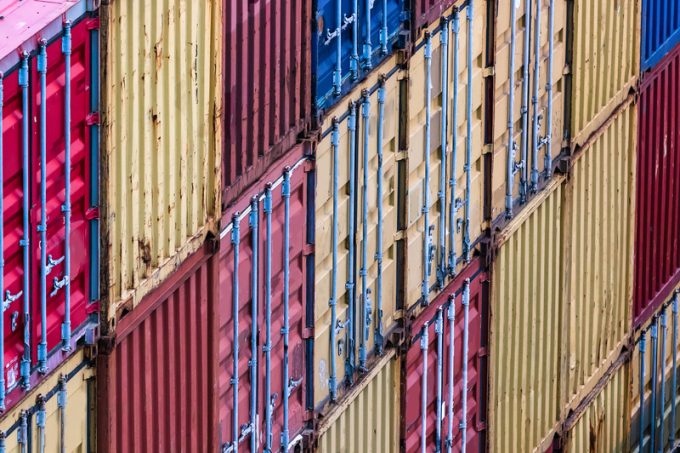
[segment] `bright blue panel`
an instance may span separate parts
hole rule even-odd
[[[677,0],[643,0],[642,13],[641,64],[643,71],[648,69],[655,65],[668,53],[677,45],[680,40],[680,2]]]

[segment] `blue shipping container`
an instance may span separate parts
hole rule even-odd
[[[680,40],[680,3],[676,0],[643,0],[642,11],[642,37],[641,62],[642,70],[645,71],[655,65],[669,52],[677,45]]]
[[[392,53],[400,33],[404,28],[404,18],[408,19],[406,0],[317,0],[316,24],[317,34],[315,54],[316,110],[325,110],[333,105],[387,56]]]

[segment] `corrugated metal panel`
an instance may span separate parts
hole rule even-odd
[[[451,6],[456,3],[464,3],[459,0],[412,0],[412,13],[413,21],[411,29],[414,38],[420,37],[420,32],[431,24],[440,19]]]
[[[107,246],[104,251],[109,306],[104,315],[111,320],[121,311],[120,303],[125,301],[128,310],[176,269],[179,263],[200,247],[207,232],[214,229],[219,214],[221,133],[220,117],[222,96],[222,33],[220,0],[197,1],[179,0],[172,2],[121,0],[102,4],[104,56],[103,85],[103,173],[104,227]]]
[[[91,443],[94,420],[94,388],[93,369],[88,364],[81,349],[56,370],[24,399],[21,403],[5,414],[0,425],[0,429],[5,436],[4,445],[7,453],[15,453],[37,451],[94,452],[95,448]],[[44,409],[44,428],[40,428],[38,418],[43,416]],[[44,435],[42,448],[40,439]],[[58,403],[63,399],[63,407]]]
[[[611,378],[611,379],[585,410],[574,426],[564,436],[563,452],[568,453],[602,452],[621,453],[626,453],[630,451],[628,441],[630,425],[630,363],[625,363]]]
[[[219,389],[220,445],[232,445],[238,438],[242,449],[254,444],[257,450],[267,447],[272,451],[286,450],[281,437],[284,430],[292,441],[305,426],[309,381],[306,330],[311,320],[312,294],[309,274],[313,257],[310,253],[312,238],[310,197],[313,184],[313,168],[310,161],[302,160],[291,167],[287,176],[283,180],[284,168],[272,168],[265,176],[273,185],[270,194],[254,192],[258,204],[254,206],[252,196],[244,197],[235,206],[241,213],[222,234],[220,250],[219,361]],[[251,445],[252,430],[244,434],[244,430],[255,423],[256,443]],[[271,427],[268,432],[267,409],[273,401]],[[295,382],[287,400],[282,386]],[[289,188],[289,210],[287,219],[284,191]],[[238,357],[238,376],[234,376],[234,354]],[[285,298],[286,272],[288,272],[288,307]],[[235,225],[238,225],[238,246],[234,241]],[[271,218],[264,210],[271,202]],[[234,403],[234,394],[237,387],[238,408]],[[234,435],[234,420],[241,431]],[[234,272],[236,256],[238,260],[236,282]],[[286,338],[283,333],[286,326],[289,330]],[[271,246],[271,263],[267,258]],[[288,258],[284,253],[288,243]],[[235,386],[231,378],[238,378]],[[271,389],[267,395],[267,381]],[[290,233],[286,239],[286,227]],[[235,328],[239,334],[235,340]]]
[[[400,172],[403,165],[399,160],[399,120],[400,86],[395,57],[385,63],[386,74],[374,74],[356,89],[350,100],[356,102],[355,113],[356,129],[353,136],[350,130],[351,122],[346,104],[339,106],[328,116],[315,154],[318,174],[327,176],[318,178],[315,193],[315,273],[314,406],[318,409],[329,400],[332,359],[335,363],[338,387],[353,375],[360,363],[359,348],[363,334],[361,326],[362,314],[367,306],[363,297],[361,272],[364,222],[366,226],[366,299],[371,301],[371,322],[367,324],[365,351],[368,360],[375,350],[377,322],[380,318],[383,338],[395,327],[400,281],[398,276],[399,246],[398,233],[401,197],[398,192]],[[378,128],[381,118],[378,97],[378,82],[382,75],[387,75],[384,84],[384,114],[382,118],[382,179],[378,175]],[[331,304],[333,267],[337,271],[336,294],[336,319],[344,324],[344,329],[338,329],[335,344],[331,343],[332,308]],[[378,231],[382,230],[382,292],[378,293],[378,261],[377,257]],[[334,171],[333,118],[338,118],[337,170]],[[337,220],[333,216],[333,177],[337,177]],[[382,181],[382,218],[378,213],[378,180]],[[333,260],[333,225],[337,226],[337,259]],[[350,179],[350,161],[354,149],[354,177]],[[346,284],[350,280],[353,284],[354,299],[350,296]],[[382,300],[382,318],[377,314],[378,299]],[[350,226],[350,212],[353,207],[355,227]],[[362,206],[365,197],[367,204],[365,222]],[[369,90],[365,99],[359,95],[364,89]],[[366,116],[362,116],[363,105],[367,105]],[[348,310],[353,299],[353,316]],[[368,142],[364,138],[368,122]],[[349,253],[350,245],[353,251],[353,260]],[[364,166],[365,156],[369,166]],[[364,198],[364,186],[367,194]]]
[[[386,355],[369,375],[364,378],[333,413],[329,414],[328,419],[320,429],[317,451],[321,453],[378,452],[399,452],[399,383],[400,357],[393,352]]]
[[[224,69],[226,85],[225,122],[226,144],[223,154],[223,206],[233,201],[259,177],[263,174],[272,163],[293,146],[298,135],[310,126],[312,105],[311,88],[311,64],[313,0],[289,2],[284,0],[264,1],[224,0],[226,24],[226,64]]]
[[[499,249],[494,266],[492,277],[490,376],[491,389],[490,402],[490,451],[533,451],[546,439],[550,437],[560,416],[560,401],[561,352],[563,348],[564,303],[563,294],[564,276],[562,246],[562,188],[558,185],[539,207],[526,218]]]
[[[466,435],[465,445],[470,452],[486,451],[486,415],[488,342],[488,293],[486,285],[487,275],[482,269],[480,260],[475,260],[415,319],[409,320],[402,388],[402,442],[406,452],[419,452],[423,443],[423,419],[425,419],[425,444],[427,451],[444,451],[449,443],[456,452],[462,450],[464,431]],[[466,392],[466,416],[463,417],[463,391]],[[452,398],[449,406],[449,390]],[[450,438],[448,429],[449,423],[451,427]],[[465,303],[469,304],[466,314]],[[423,414],[423,400],[426,406]]]
[[[491,219],[499,219],[506,215],[506,190],[508,186],[508,161],[509,123],[513,126],[512,141],[516,146],[515,165],[511,165],[511,171],[514,175],[510,193],[515,209],[527,201],[533,192],[532,183],[536,182],[535,190],[539,190],[546,184],[545,165],[545,155],[551,156],[551,175],[557,162],[556,157],[561,153],[564,131],[564,118],[565,86],[567,1],[563,0],[544,0],[530,2],[531,14],[527,17],[524,0],[498,2],[495,20],[495,72],[493,132],[493,151]],[[551,3],[554,5],[554,14],[551,94],[546,89],[549,81],[550,49],[549,19]],[[538,75],[536,69],[536,7],[541,7]],[[513,68],[511,72],[512,5],[515,5],[515,35]],[[547,154],[547,146],[542,144],[549,133],[551,151]],[[523,127],[522,105],[526,106],[526,127]],[[536,159],[532,158],[534,144],[540,145]],[[534,119],[538,125],[538,134],[533,134]],[[549,117],[552,111],[552,129],[548,130]],[[529,27],[529,43],[525,43],[527,27]],[[511,90],[513,109],[509,108]],[[552,92],[552,110],[548,103]],[[525,60],[525,44],[529,51]],[[510,112],[512,112],[512,122],[508,121]],[[526,93],[522,88],[527,80]],[[523,167],[517,167],[523,161]],[[535,181],[531,180],[535,173]]]
[[[657,64],[663,57],[675,47],[680,39],[680,10],[677,6],[676,0],[642,0],[642,69],[646,70]]]
[[[623,0],[619,1],[601,0],[579,0],[574,3],[573,23],[572,88],[571,130],[572,144],[578,146],[582,145],[592,133],[608,119],[612,113],[634,90],[639,70],[639,46],[640,36],[639,26],[640,0]]]
[[[408,99],[408,126],[409,141],[406,213],[407,237],[406,306],[409,310],[422,300],[422,283],[425,279],[424,252],[426,241],[433,248],[427,286],[434,296],[473,256],[474,243],[482,234],[484,183],[482,156],[483,140],[482,112],[484,103],[483,54],[486,29],[485,10],[479,5],[474,9],[468,4],[461,10],[448,15],[443,29],[438,23],[427,30],[431,35],[430,91],[431,101],[429,116],[427,102],[427,37],[420,41],[410,61]],[[446,155],[442,155],[442,130],[446,131]],[[442,68],[446,64],[446,84],[441,83],[444,77]],[[426,157],[428,143],[429,147],[429,169]],[[473,63],[468,73],[468,59]],[[442,34],[448,44],[442,45]],[[458,58],[458,74],[454,67]],[[426,199],[425,189],[429,191]]]
[[[634,104],[630,105],[609,123],[606,130],[573,162],[571,175],[565,187],[564,220],[565,247],[564,251],[566,283],[564,299],[568,306],[569,317],[564,330],[568,335],[568,380],[565,384],[567,401],[580,400],[602,373],[617,357],[626,340],[631,325],[633,270],[634,213],[635,199],[634,187],[635,176],[636,108]]]
[[[641,88],[639,111],[639,124],[637,197],[638,201],[635,255],[635,284],[634,305],[635,325],[639,326],[657,310],[680,280],[680,196],[680,178],[677,173],[680,166],[680,131],[678,127],[678,112],[676,107],[680,101],[680,48],[677,48],[645,78]]]
[[[136,309],[120,320],[115,338],[109,338],[111,344],[104,343],[97,360],[97,407],[97,452],[181,451],[217,451],[217,424],[216,403],[217,381],[216,337],[217,333],[216,310],[218,283],[217,260],[207,249],[207,243],[205,248],[194,254],[170,277],[142,301]]]

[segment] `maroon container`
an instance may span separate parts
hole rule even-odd
[[[488,292],[487,277],[481,266],[481,262],[477,258],[415,319],[407,321],[407,348],[406,358],[402,365],[402,442],[407,453],[421,451],[423,370],[423,344],[424,330],[428,332],[427,352],[426,443],[427,451],[445,451],[448,430],[449,352],[450,333],[452,328],[454,337],[453,396],[453,451],[460,451],[462,431],[459,427],[462,416],[462,392],[464,384],[462,373],[465,320],[462,302],[465,281],[469,280],[467,409],[467,450],[473,452],[486,450],[487,349]],[[442,353],[441,357],[442,371],[442,416],[440,450],[436,450],[438,349],[437,320],[441,311],[442,321]],[[455,318],[453,326],[448,318],[449,307],[453,302],[455,309]]]
[[[463,0],[412,0],[412,4],[411,9],[413,17],[413,37],[414,41],[419,37],[423,29],[441,18],[445,11],[457,2],[463,3]]]
[[[215,305],[218,301],[217,257],[209,250],[213,240],[183,263],[181,267],[128,314],[119,321],[115,337],[102,339],[97,364],[97,427],[97,443],[99,452],[186,451],[218,451],[216,413],[216,358],[217,342],[215,334],[217,327]]]
[[[308,304],[312,303],[308,281],[308,267],[312,265],[310,217],[313,186],[311,161],[303,158],[296,161],[291,157],[304,155],[308,144],[300,144],[288,154],[285,160],[265,174],[262,180],[272,184],[271,195],[271,278],[267,286],[267,245],[270,235],[267,230],[267,217],[264,211],[264,181],[236,202],[233,211],[224,219],[220,250],[219,359],[219,396],[220,444],[225,445],[233,444],[235,438],[240,438],[240,448],[249,451],[252,431],[242,429],[252,424],[251,394],[255,393],[257,400],[255,414],[257,451],[265,448],[269,433],[272,440],[271,451],[279,451],[281,447],[281,434],[284,428],[284,337],[282,331],[284,324],[284,282],[285,200],[282,193],[284,168],[290,170],[289,233],[289,309],[288,384],[294,383],[288,402],[288,433],[291,444],[299,440],[307,419],[307,339],[311,340],[311,329],[306,328],[313,320],[307,318]],[[234,436],[234,351],[234,258],[236,250],[233,234],[233,214],[239,218],[238,269],[238,435]],[[271,292],[271,312],[270,319],[271,347],[270,356],[271,370],[269,374],[270,394],[266,394],[266,355],[265,351],[267,326],[266,300],[268,285]],[[266,407],[272,400],[271,431],[267,433],[266,418]],[[250,226],[254,218],[251,203],[254,196],[257,200],[257,229]],[[253,317],[253,301],[257,301],[257,317]],[[253,381],[250,364],[254,367],[256,374]],[[252,347],[253,331],[256,335],[255,348]],[[253,285],[253,274],[257,271],[257,282]],[[257,266],[253,266],[253,257],[257,257]]]
[[[637,201],[635,258],[634,323],[636,327],[641,326],[671,294],[680,281],[680,118],[678,110],[680,103],[680,46],[668,55],[649,73],[645,75],[641,87],[638,122],[639,131],[637,169]]]
[[[289,1],[285,0],[224,0],[226,37],[225,54],[225,131],[226,135],[223,159],[223,207],[227,207],[269,168],[282,154],[293,146],[296,140],[310,125],[312,104],[311,89],[312,0]]]

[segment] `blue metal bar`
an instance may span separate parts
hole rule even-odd
[[[289,380],[289,295],[290,265],[289,251],[290,243],[290,167],[285,167],[283,176],[282,193],[284,201],[285,216],[284,219],[284,250],[283,257],[284,279],[283,310],[283,325],[281,332],[283,339],[283,347],[284,351],[283,358],[283,428],[281,434],[281,447],[284,452],[288,451],[289,441],[289,399],[290,393]]]
[[[358,10],[358,0],[353,0],[353,15],[352,40],[352,53],[350,59],[350,69],[352,80],[356,81],[358,78],[359,69],[358,40],[359,28],[360,26]]]
[[[258,202],[258,197],[254,196],[251,200],[251,209],[249,221],[251,230],[252,244],[252,262],[251,289],[252,293],[251,310],[251,360],[249,361],[251,386],[250,393],[250,437],[251,453],[257,452],[257,424],[258,410],[257,412],[258,376],[257,343],[259,322],[258,317],[258,285],[259,281],[258,274],[259,265],[258,261],[259,253],[258,246],[259,242],[258,231],[258,220],[259,215]]]
[[[44,453],[46,445],[45,432],[46,417],[45,402],[44,398],[41,395],[38,400],[38,409],[36,415],[36,423],[38,431],[38,449],[39,453]]]
[[[661,329],[661,356],[660,354],[661,375],[660,416],[660,428],[658,448],[659,453],[663,453],[664,433],[665,403],[665,364],[666,342],[667,333],[666,312],[666,308],[664,307],[661,313],[660,319]]]
[[[369,152],[369,130],[370,100],[368,90],[362,91],[362,113],[363,133],[364,137],[363,142],[363,166],[362,221],[362,230],[361,265],[360,274],[362,282],[362,333],[359,351],[359,366],[361,371],[366,371],[367,351],[367,344],[369,340],[371,323],[371,314],[372,310],[370,298],[370,290],[367,283],[368,265],[367,261],[368,239],[368,178],[369,160],[368,156]]]
[[[66,428],[66,402],[67,398],[66,385],[66,380],[65,376],[61,376],[59,380],[59,389],[57,393],[57,403],[59,412],[60,424],[60,453],[66,453],[66,444],[65,440]]]
[[[333,154],[333,209],[332,232],[332,265],[331,296],[329,302],[331,313],[330,346],[330,368],[329,387],[330,401],[336,401],[336,364],[335,355],[337,314],[336,310],[337,294],[337,275],[338,253],[338,171],[339,126],[337,119],[333,119],[333,131],[331,139]]]
[[[525,204],[528,198],[528,164],[527,166],[529,137],[528,130],[529,85],[530,46],[531,36],[531,0],[525,0],[524,22],[525,26],[523,50],[523,61],[522,72],[523,76],[522,87],[522,97],[521,114],[522,120],[520,178],[520,203]]]
[[[31,316],[29,303],[30,293],[30,256],[29,203],[29,180],[30,176],[29,161],[29,98],[28,53],[24,52],[18,75],[19,83],[22,89],[22,186],[23,206],[22,213],[23,237],[20,243],[23,254],[23,310],[24,314],[23,353],[20,369],[22,386],[25,390],[30,390],[31,346]]]
[[[469,327],[469,290],[470,280],[466,279],[464,283],[463,299],[462,302],[464,310],[464,324],[462,370],[462,379],[463,383],[461,401],[461,408],[462,413],[460,418],[461,442],[461,453],[466,453],[467,435],[467,398],[468,376],[468,349]]]
[[[437,285],[439,289],[443,288],[446,274],[447,274],[446,251],[446,238],[445,234],[446,226],[446,175],[447,167],[446,163],[447,151],[447,137],[448,131],[447,127],[448,95],[448,20],[443,18],[440,39],[442,52],[441,69],[442,100],[441,129],[440,179],[438,196],[439,202],[439,242],[438,240],[439,251],[437,267]]]
[[[385,90],[384,83],[381,82],[378,92],[378,104],[379,116],[378,120],[377,157],[378,161],[377,176],[377,210],[378,216],[377,227],[376,250],[375,259],[377,263],[376,292],[376,305],[377,317],[374,335],[375,350],[377,355],[382,355],[384,343],[382,320],[383,314],[382,295],[383,233],[383,139],[385,104]]]
[[[234,250],[233,265],[232,291],[233,317],[233,368],[231,382],[233,389],[232,450],[234,453],[238,452],[238,439],[239,435],[238,414],[239,409],[238,405],[239,399],[239,369],[238,365],[239,359],[239,292],[239,258],[240,236],[239,214],[235,213],[232,220],[233,227],[231,237],[231,241]]]
[[[650,452],[654,452],[656,433],[656,416],[657,382],[658,378],[657,374],[658,344],[658,317],[653,322],[651,329],[652,356],[651,373],[652,382],[651,405],[651,419]]]
[[[435,328],[435,332],[437,336],[437,392],[436,421],[435,448],[435,452],[441,452],[441,441],[442,437],[441,433],[442,429],[442,392],[443,370],[443,325],[442,308],[439,308],[437,314]]]
[[[539,177],[538,164],[538,152],[540,139],[539,134],[540,127],[539,123],[540,121],[538,111],[540,71],[540,44],[541,22],[541,0],[536,0],[536,20],[534,50],[534,81],[532,101],[533,110],[532,115],[533,132],[532,159],[531,182],[531,192],[534,193],[538,190],[538,181]],[[530,21],[529,16],[525,20]]]
[[[431,230],[429,222],[429,216],[430,194],[429,186],[430,182],[430,166],[431,100],[431,70],[432,60],[431,35],[428,31],[425,36],[426,40],[424,55],[426,66],[426,111],[425,144],[424,150],[425,172],[423,187],[424,194],[423,201],[422,212],[424,220],[423,241],[423,279],[421,285],[421,302],[423,306],[429,304],[429,288],[431,253]]]
[[[342,37],[341,39],[343,22],[342,11],[342,0],[336,0],[336,38],[336,66],[333,75],[333,87],[335,96],[339,96],[342,91]]]
[[[638,453],[642,453],[644,445],[644,430],[645,426],[644,407],[645,379],[645,351],[646,347],[645,342],[645,336],[646,334],[643,330],[639,343],[640,362],[639,363],[639,393],[640,397],[639,408],[639,436]]]
[[[511,20],[511,36],[509,56],[509,72],[507,133],[508,133],[507,153],[506,174],[505,218],[510,219],[513,215],[513,199],[514,177],[516,143],[514,139],[514,94],[515,88],[514,84],[515,64],[515,49],[516,27],[516,10],[518,5],[515,1],[511,1],[510,7],[511,11],[510,22]]]
[[[427,449],[427,397],[428,375],[428,349],[429,345],[428,330],[428,325],[425,325],[422,329],[422,334],[420,344],[422,355],[423,365],[422,369],[421,392],[421,453],[426,453]]]
[[[20,447],[20,453],[27,453],[28,434],[27,419],[27,412],[23,409],[20,414],[20,423],[19,428],[17,431],[17,441]]]
[[[466,124],[467,128],[466,139],[466,160],[465,165],[466,181],[465,214],[463,248],[466,263],[470,263],[470,251],[471,247],[470,236],[470,211],[471,193],[472,137],[472,93],[473,73],[472,69],[473,61],[472,55],[473,51],[473,0],[469,0],[467,11],[468,38],[467,61],[467,113]]]
[[[454,379],[454,365],[455,351],[454,347],[455,325],[455,296],[451,295],[450,294],[448,303],[449,303],[447,314],[449,329],[448,374],[448,386],[447,409],[447,420],[448,424],[447,431],[446,449],[447,453],[451,453],[453,445],[453,401]]]
[[[675,422],[677,398],[677,364],[678,330],[678,291],[676,290],[673,297],[672,309],[673,317],[672,353],[672,374],[671,405],[671,416],[670,424],[671,428],[669,431],[669,445],[673,445],[675,441],[675,432],[676,426]]]
[[[272,273],[271,269],[272,259],[272,185],[268,182],[265,188],[264,209],[266,224],[266,247],[265,270],[265,324],[266,334],[265,344],[263,348],[265,355],[265,430],[266,446],[264,450],[267,453],[272,453],[272,416],[274,401],[271,394],[271,302],[272,289],[271,287]]]
[[[451,192],[451,196],[449,210],[449,244],[450,248],[448,258],[448,272],[451,276],[455,274],[456,266],[456,252],[455,233],[456,229],[455,216],[458,210],[461,200],[456,197],[456,171],[457,149],[457,123],[458,119],[457,115],[458,93],[459,59],[459,13],[457,9],[453,13],[452,30],[454,38],[453,85],[452,118],[452,149],[450,178],[449,183]]]
[[[546,94],[548,98],[547,125],[547,130],[543,143],[546,147],[545,152],[544,171],[546,179],[550,179],[552,172],[552,147],[551,143],[552,139],[552,126],[553,104],[552,88],[553,86],[553,74],[554,42],[554,0],[551,0],[549,10],[549,45],[548,68],[548,81],[546,85]]]
[[[4,294],[4,189],[4,168],[3,129],[4,99],[4,87],[2,74],[0,72],[0,296]],[[5,403],[6,391],[4,375],[5,365],[4,354],[5,356],[5,346],[4,341],[5,337],[4,324],[4,313],[9,304],[3,298],[2,303],[2,310],[0,313],[0,411],[5,411]],[[1,437],[4,450],[4,432]]]
[[[46,176],[47,172],[46,151],[46,131],[47,127],[46,110],[47,95],[46,84],[47,59],[46,50],[46,42],[43,40],[40,44],[40,48],[37,63],[37,69],[40,76],[41,101],[40,106],[40,155],[41,177],[40,191],[41,209],[41,219],[38,228],[40,235],[40,256],[41,262],[40,285],[41,336],[38,346],[38,371],[43,374],[47,372],[47,282],[46,278],[48,265],[46,252],[47,246],[47,227],[46,220],[47,216],[46,209]]]
[[[349,237],[348,246],[348,266],[347,273],[348,277],[346,283],[348,309],[347,324],[347,354],[345,364],[345,376],[348,381],[352,383],[355,365],[355,325],[354,321],[355,315],[356,290],[354,266],[355,256],[355,237],[356,231],[355,227],[356,217],[355,209],[356,199],[356,154],[357,150],[356,141],[356,105],[353,101],[350,105],[350,115],[348,121],[348,127],[350,143],[349,158],[349,206],[348,233]]]
[[[363,46],[363,68],[366,70],[370,70],[372,67],[372,53],[371,30],[371,15],[372,5],[374,0],[365,0],[365,40]]]
[[[381,55],[387,55],[388,51],[387,45],[388,39],[388,32],[387,9],[387,0],[382,0],[383,10],[382,23],[382,27],[380,32],[381,48]]]

